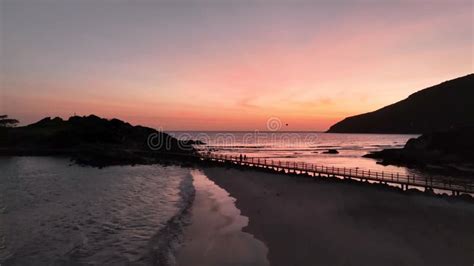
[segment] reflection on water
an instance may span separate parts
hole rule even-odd
[[[0,161],[0,264],[7,265],[96,264],[148,264],[154,255],[149,253],[154,240],[160,239],[159,230],[188,203],[184,192],[192,189],[192,180],[188,169],[172,166],[162,166],[110,167],[102,169],[74,166],[68,166],[68,161],[63,159],[30,157],[2,157]]]
[[[396,166],[385,166],[377,164],[375,159],[361,157],[369,152],[392,148],[402,148],[409,139],[419,137],[417,135],[373,134],[341,134],[306,132],[170,132],[179,138],[198,139],[207,144],[196,146],[203,152],[210,151],[216,154],[224,154],[236,156],[242,154],[248,157],[255,157],[278,161],[302,162],[331,167],[348,168],[364,170],[382,171],[388,174],[415,175],[422,177],[447,177],[438,172],[428,172]],[[324,154],[328,149],[336,149],[339,154]]]
[[[406,173],[407,170],[403,167],[387,166],[387,167],[377,164],[375,160],[361,157],[369,152],[389,148],[400,148],[404,146],[408,139],[418,136],[416,135],[363,134],[341,134],[302,132],[185,132],[171,132],[176,136],[200,139],[206,143],[206,145],[198,146],[203,151],[209,150],[218,154],[226,154],[237,155],[244,154],[248,157],[257,157],[272,160],[291,161],[289,162],[297,161],[328,166],[379,170],[384,171]],[[340,154],[324,154],[329,149],[336,149]]]

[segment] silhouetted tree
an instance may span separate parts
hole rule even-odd
[[[8,115],[0,115],[0,127],[15,127],[19,122],[18,120],[14,119],[8,118]]]

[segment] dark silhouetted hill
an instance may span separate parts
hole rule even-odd
[[[406,99],[372,112],[346,118],[330,127],[328,132],[333,133],[398,133],[402,134],[417,133],[426,133],[430,132],[474,125],[474,73],[466,76],[447,81],[435,86],[430,87],[417,92],[411,95]]]
[[[130,164],[151,162],[157,158],[194,154],[194,149],[187,143],[179,141],[167,134],[147,127],[135,126],[117,119],[108,120],[91,115],[86,117],[73,116],[66,120],[59,118],[46,118],[28,126],[13,128],[2,128],[0,132],[0,154],[9,155],[66,155],[71,157],[76,161],[80,163],[99,166],[117,164]],[[153,143],[151,147],[148,142]]]

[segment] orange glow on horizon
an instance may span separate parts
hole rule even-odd
[[[474,72],[472,9],[460,2],[448,6],[440,4],[427,8],[421,4],[404,6],[388,5],[355,6],[351,9],[328,5],[294,6],[290,9],[272,6],[271,12],[266,9],[231,9],[212,7],[203,10],[190,8],[185,15],[177,16],[182,10],[165,10],[139,6],[130,13],[130,8],[105,4],[104,11],[115,10],[119,16],[111,12],[91,14],[90,25],[75,10],[66,5],[55,10],[53,5],[46,7],[32,5],[29,17],[24,14],[25,6],[18,10],[10,2],[12,12],[5,12],[5,48],[2,56],[3,68],[0,101],[0,113],[6,113],[26,124],[36,121],[46,116],[96,115],[168,130],[265,130],[268,117],[277,117],[289,125],[285,130],[323,131],[345,117],[372,111],[405,98],[416,91],[438,83]],[[64,21],[62,26],[53,23],[58,12],[67,12],[78,20]],[[34,16],[41,7],[49,16]],[[32,23],[16,23],[16,19],[30,19]],[[335,14],[325,18],[326,8]],[[124,15],[128,18],[127,23],[121,22]],[[160,20],[165,15],[167,24]]]

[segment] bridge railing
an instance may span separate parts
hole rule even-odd
[[[292,161],[270,160],[270,159],[255,157],[244,157],[229,155],[208,153],[200,156],[204,158],[226,162],[232,162],[240,164],[246,164],[258,167],[264,167],[277,168],[282,170],[314,173],[369,180],[373,181],[388,182],[415,186],[436,188],[450,190],[462,191],[470,193],[474,193],[474,182],[470,181],[451,178],[429,177],[425,177],[417,175],[402,174],[397,172],[392,172],[376,171],[368,169],[346,168],[319,165],[311,163]]]

